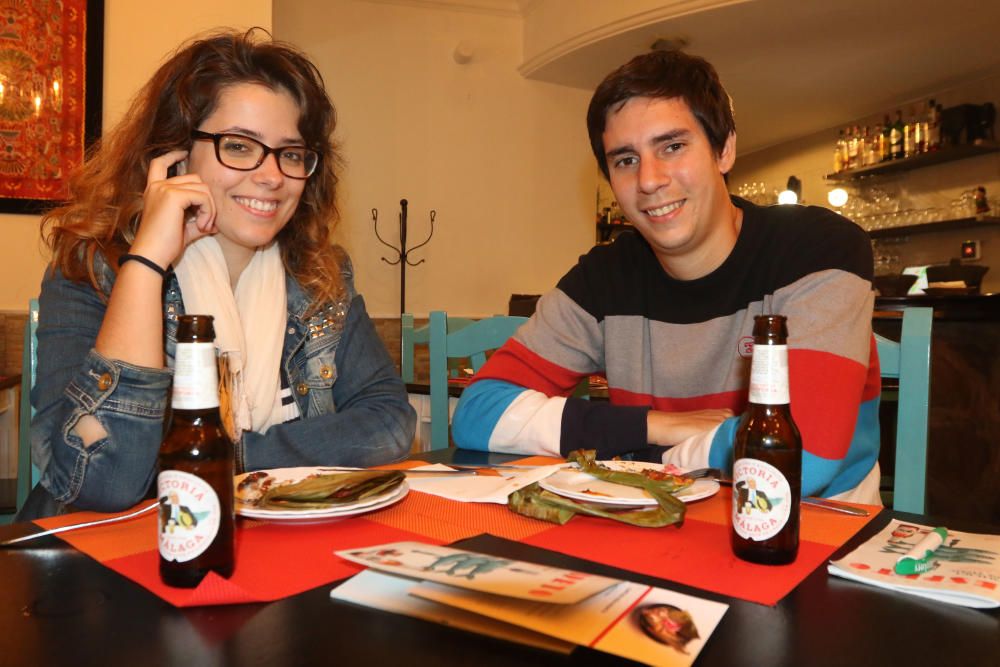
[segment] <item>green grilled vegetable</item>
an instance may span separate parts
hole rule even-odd
[[[568,457],[569,461],[577,463],[583,471],[605,481],[644,489],[657,503],[657,507],[616,509],[605,504],[580,501],[563,497],[543,489],[536,483],[515,492],[508,498],[508,507],[513,511],[535,518],[563,525],[577,513],[607,518],[643,527],[660,527],[682,523],[686,512],[685,504],[672,494],[691,485],[693,480],[666,474],[662,479],[655,479],[641,473],[616,471],[595,463],[596,450],[577,450]]]
[[[607,518],[637,526],[654,528],[682,523],[685,511],[683,503],[677,508],[666,509],[660,505],[653,507],[616,509],[605,504],[585,502],[563,497],[543,489],[536,483],[514,492],[508,499],[508,506],[511,510],[530,517],[563,525],[577,514],[583,514]]]
[[[314,475],[295,483],[277,485],[266,490],[257,504],[258,508],[278,510],[301,510],[322,509],[356,502],[388,491],[398,486],[406,478],[402,471],[375,471],[363,470]]]

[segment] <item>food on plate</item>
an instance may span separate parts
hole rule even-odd
[[[615,470],[596,463],[596,450],[576,450],[569,455],[568,460],[577,464],[582,471],[604,481],[642,489],[657,502],[656,506],[639,508],[631,507],[614,508],[598,501],[591,503],[562,496],[542,488],[537,482],[512,493],[508,500],[508,507],[515,512],[546,521],[563,524],[579,513],[608,518],[642,527],[660,527],[682,523],[686,512],[685,504],[673,495],[694,483],[693,479],[666,473],[649,476],[640,471],[634,472]],[[611,497],[603,492],[584,491],[599,496]]]
[[[658,494],[669,496],[690,486],[695,482],[692,478],[680,476],[664,470],[660,471],[645,467],[639,468],[634,472],[623,470],[616,470],[600,464],[595,459],[597,450],[576,450],[568,455],[567,460],[577,464],[582,471],[604,481],[643,489],[654,498],[658,499]]]
[[[321,509],[358,502],[366,498],[387,492],[399,486],[405,479],[404,472],[398,471],[357,470],[341,472],[313,473],[301,479],[279,482],[268,472],[250,473],[238,485],[236,495],[240,503],[260,509],[277,510],[310,510]]]

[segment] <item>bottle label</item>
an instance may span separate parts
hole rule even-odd
[[[172,406],[175,409],[196,410],[210,408],[219,406],[218,370],[215,345],[209,341],[201,343],[177,343],[175,355]]]
[[[220,501],[212,486],[202,479],[192,474],[176,470],[169,470],[158,473],[157,484],[159,503],[158,540],[160,555],[167,561],[186,562],[198,557],[211,546],[220,528],[221,510]]]
[[[770,539],[779,533],[787,523],[791,513],[792,495],[790,486],[786,478],[776,467],[757,459],[743,458],[736,461],[733,468],[733,498],[732,523],[735,530],[741,538],[753,541],[762,541]]]
[[[767,405],[780,405],[789,404],[788,369],[788,358],[787,345],[754,345],[753,351],[748,401],[752,403]]]

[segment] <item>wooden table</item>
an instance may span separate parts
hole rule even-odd
[[[28,548],[0,551],[0,663],[15,665],[312,665],[491,665],[622,664],[619,658],[581,648],[569,656],[551,654],[414,619],[331,601],[327,585],[269,604],[178,609],[51,536]],[[1000,614],[955,607],[833,578],[820,567],[774,608],[716,595],[482,534],[459,544],[479,551],[636,580],[727,602],[732,605],[696,663],[700,666],[780,665],[845,666],[913,664],[995,665],[1000,654]],[[875,533],[893,517],[933,524],[933,519],[884,511],[844,549]],[[484,454],[444,450],[420,457],[482,463]],[[22,524],[0,528],[0,538],[26,530]],[[955,525],[954,529],[983,530],[983,526]]]

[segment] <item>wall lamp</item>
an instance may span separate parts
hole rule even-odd
[[[778,204],[798,204],[801,198],[802,186],[801,180],[793,175],[788,178],[786,189],[778,194]]]

